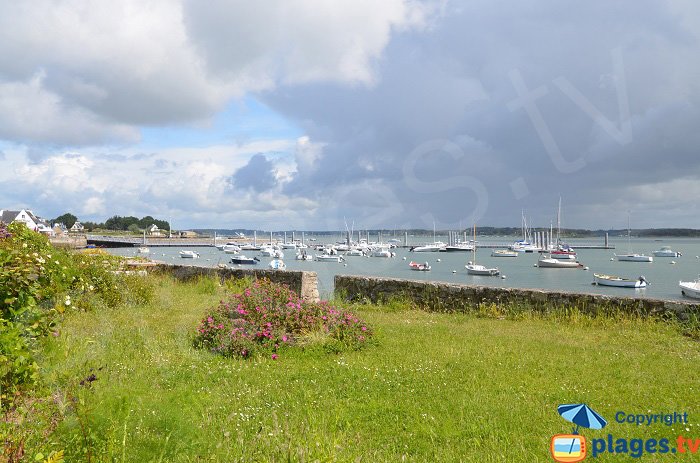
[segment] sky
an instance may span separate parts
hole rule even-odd
[[[633,228],[670,227],[700,228],[700,3],[690,0],[637,0],[569,2],[558,0],[499,1],[495,0],[270,0],[265,2],[173,0],[38,0],[31,2],[0,0],[0,209],[28,208],[49,219],[70,211],[84,221],[103,221],[114,215],[152,216],[172,221],[173,228],[234,228],[320,230],[393,228],[455,228],[471,226],[519,226],[523,212],[533,226],[548,227],[556,218],[558,200],[562,199],[562,226],[572,228],[625,228],[629,217]]]

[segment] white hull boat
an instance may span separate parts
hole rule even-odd
[[[345,256],[348,257],[353,257],[351,256],[358,257],[362,257],[365,255],[363,251],[359,249],[350,249],[350,250],[346,252]]]
[[[150,249],[147,247],[139,247],[137,251],[137,253],[142,254],[146,254],[150,253]]]
[[[443,243],[437,242],[435,243],[422,246],[418,246],[410,249],[410,251],[415,252],[438,252],[447,246]]]
[[[671,257],[673,258],[682,256],[681,252],[673,251],[669,246],[665,246],[660,249],[655,251],[652,253],[654,257]]]
[[[641,276],[637,279],[633,279],[623,278],[618,276],[599,274],[594,274],[594,284],[606,286],[616,287],[633,288],[645,288],[648,284],[645,278]]]
[[[297,244],[295,243],[285,243],[281,244],[281,246],[282,249],[295,249],[297,248]]]
[[[252,244],[247,244],[240,246],[240,250],[245,251],[260,251],[261,249],[260,247]]]
[[[270,262],[268,266],[270,269],[277,270],[286,270],[286,265],[282,260],[278,259],[275,259]]]
[[[500,272],[498,268],[488,268],[480,264],[467,264],[465,267],[469,275],[488,276],[497,276]]]
[[[373,257],[390,258],[396,256],[392,252],[386,249],[384,249],[379,248],[371,251],[370,256]]]
[[[700,279],[690,282],[678,282],[681,289],[681,294],[684,296],[696,299],[700,299]]]
[[[582,267],[580,263],[576,261],[559,259],[555,259],[547,257],[541,257],[537,263],[537,267],[542,268],[577,268]]]
[[[501,249],[500,250],[496,250],[492,251],[491,256],[494,257],[518,257],[519,255],[520,254],[516,251]]]
[[[633,262],[653,262],[653,256],[647,256],[643,254],[627,254],[619,255],[615,254],[615,256],[618,261]]]
[[[227,244],[223,246],[223,251],[228,254],[236,254],[241,251],[241,249],[238,245],[232,244]]]
[[[307,261],[311,261],[313,260],[313,256],[310,255],[305,253],[299,253],[295,256],[295,260]]]
[[[199,257],[199,253],[195,252],[197,251],[183,250],[185,251],[180,251],[179,254],[181,258],[197,258]]]
[[[409,264],[409,268],[412,270],[417,271],[430,271],[431,269],[430,265],[427,262],[423,263],[419,263],[411,261]]]
[[[343,256],[337,255],[331,255],[326,254],[322,255],[317,255],[315,256],[315,260],[319,262],[334,262],[339,263],[343,261],[344,260]]]

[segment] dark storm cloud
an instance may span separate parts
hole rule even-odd
[[[272,189],[277,183],[274,169],[274,165],[264,154],[257,154],[251,157],[247,164],[236,171],[230,178],[230,182],[233,187],[239,189],[251,189],[257,192],[260,192]]]
[[[570,226],[604,226],[600,210],[592,215],[591,207],[623,207],[617,200],[632,201],[637,209],[645,208],[645,197],[630,197],[637,186],[670,182],[677,178],[700,178],[700,159],[697,155],[700,90],[694,77],[700,68],[690,56],[699,52],[696,34],[687,19],[694,4],[643,2],[587,2],[574,5],[539,1],[507,5],[491,2],[452,2],[442,20],[429,32],[398,35],[387,49],[380,70],[381,80],[371,89],[327,85],[299,87],[266,94],[267,103],[302,124],[313,141],[327,143],[317,168],[301,173],[287,187],[287,192],[324,198],[329,191],[368,179],[390,191],[399,205],[386,201],[387,208],[399,208],[418,226],[433,218],[450,225],[471,217],[488,224],[517,225],[522,207],[529,210],[541,226],[549,226],[560,193],[568,205]],[[670,226],[647,216],[639,226]],[[533,97],[535,110],[517,101]],[[608,210],[607,217],[621,211]]]

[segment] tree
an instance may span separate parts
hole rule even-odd
[[[64,213],[64,214],[57,217],[52,221],[54,224],[59,223],[63,223],[66,227],[70,229],[75,223],[78,219],[76,216],[70,213]]]
[[[138,224],[135,223],[128,225],[127,229],[129,232],[136,233],[140,232],[141,230]]]

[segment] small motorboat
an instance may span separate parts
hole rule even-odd
[[[496,276],[500,274],[499,268],[488,268],[483,265],[479,264],[475,264],[470,262],[465,267],[469,275],[486,276]]]
[[[377,257],[388,258],[395,257],[395,253],[393,253],[386,248],[383,248],[379,247],[374,249],[373,249],[370,254],[371,257]]]
[[[146,254],[150,253],[150,249],[147,247],[143,246],[138,248],[137,253],[142,254]]]
[[[249,244],[244,244],[240,246],[240,250],[245,251],[259,251],[261,250],[260,246],[248,243]]]
[[[345,254],[346,257],[362,257],[365,255],[363,251],[360,249],[355,248],[348,250]]]
[[[438,252],[446,247],[446,244],[438,241],[433,243],[420,246],[413,247],[408,251],[415,252]]]
[[[223,251],[228,254],[236,254],[240,252],[241,248],[237,245],[233,243],[227,243],[227,244],[223,246]]]
[[[444,247],[444,251],[447,252],[472,252],[474,245],[469,243],[459,243],[455,245],[449,245]]]
[[[537,263],[537,267],[542,268],[578,268],[583,266],[578,261],[566,259],[560,259],[542,256]]]
[[[197,258],[199,257],[199,253],[195,251],[187,250],[182,250],[184,251],[179,251],[179,254],[181,258]]]
[[[615,258],[619,261],[634,262],[653,262],[653,257],[644,255],[645,254],[639,254],[632,253],[628,254],[624,254],[620,255],[614,254]]]
[[[303,251],[298,253],[297,253],[295,257],[295,260],[307,261],[311,261],[313,260],[313,256],[310,255]]]
[[[606,286],[630,288],[645,288],[648,283],[643,275],[636,279],[630,279],[612,275],[598,274],[594,274],[594,284]]]
[[[340,263],[344,261],[344,257],[340,255],[336,255],[325,254],[321,255],[316,255],[314,259],[318,262],[335,262]]]
[[[492,251],[491,256],[494,257],[518,257],[519,253],[516,251],[505,249],[500,249]]]
[[[700,277],[694,281],[690,282],[684,282],[680,281],[679,285],[681,289],[681,294],[684,296],[696,299],[700,299]]]
[[[286,270],[286,265],[282,260],[278,259],[275,259],[270,262],[268,266],[270,269],[277,270]]]
[[[654,257],[671,257],[673,258],[682,256],[681,252],[673,251],[670,246],[663,246],[658,250],[652,252],[654,253],[652,253]]]
[[[256,265],[259,263],[259,259],[257,257],[253,258],[250,258],[242,255],[238,255],[231,258],[230,263],[234,264],[249,265]]]
[[[409,264],[409,268],[412,270],[417,271],[430,271],[431,269],[430,265],[427,262],[423,263],[419,263],[411,261]]]

